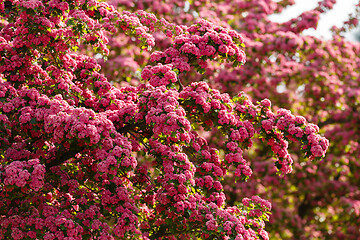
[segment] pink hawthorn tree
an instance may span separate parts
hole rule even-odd
[[[200,75],[195,71],[180,74],[181,82],[185,85],[200,81],[206,81],[210,87],[226,92],[233,97],[243,90],[255,102],[267,98],[271,99],[275,111],[279,107],[284,107],[318,125],[321,131],[331,142],[325,162],[305,161],[299,144],[289,144],[289,153],[294,158],[293,173],[279,178],[270,153],[272,147],[254,138],[252,149],[243,153],[245,158],[252,161],[253,174],[246,183],[239,181],[235,184],[230,174],[223,182],[228,205],[240,203],[245,196],[258,195],[272,202],[272,215],[266,229],[274,239],[357,239],[360,234],[360,187],[359,163],[360,152],[359,95],[360,91],[359,78],[359,44],[346,41],[343,36],[345,32],[358,25],[359,4],[341,28],[334,27],[332,40],[326,40],[302,35],[303,30],[315,28],[321,15],[332,9],[335,3],[341,1],[329,0],[320,0],[317,7],[281,24],[269,21],[269,15],[282,12],[287,7],[294,4],[293,0],[274,1],[270,0],[252,1],[181,1],[171,0],[138,1],[134,2],[128,1],[113,0],[108,2],[120,11],[126,9],[130,11],[143,10],[153,13],[173,23],[188,25],[198,22],[198,18],[204,18],[218,25],[235,30],[242,34],[246,48],[247,62],[244,67],[233,67],[231,63],[212,61],[207,61],[207,67]],[[138,60],[136,64],[130,65],[135,69],[143,69],[145,62],[135,40],[122,35],[117,35],[109,38],[111,47],[108,63],[128,56],[130,51]],[[123,84],[127,81],[132,84],[140,79],[135,74],[131,75],[118,72],[114,76],[115,68],[110,63],[104,65],[105,75],[115,83]],[[206,128],[202,135],[212,147],[221,148],[227,139],[217,130]],[[157,49],[163,51],[173,43],[163,34],[158,32],[155,36]],[[272,121],[265,121],[264,126],[272,126]],[[130,69],[123,60],[122,69]],[[290,132],[295,133],[295,129],[291,128]]]
[[[334,112],[326,111],[315,114],[307,109],[318,105],[315,101],[291,109],[299,115],[294,115],[288,110],[271,106],[268,96],[281,106],[292,108],[293,100],[303,96],[310,100],[313,94],[291,94],[296,85],[296,78],[286,86],[287,99],[277,96],[277,86],[289,74],[298,74],[303,70],[287,65],[302,63],[288,54],[274,54],[275,50],[280,47],[298,57],[296,50],[301,42],[297,34],[311,24],[315,15],[307,14],[293,24],[275,26],[271,31],[265,16],[287,4],[286,0],[278,3],[267,1],[260,5],[249,2],[197,2],[145,2],[112,1],[108,3],[96,1],[24,0],[2,1],[0,5],[1,22],[0,46],[0,239],[269,239],[265,226],[271,210],[270,200],[280,204],[287,186],[307,187],[301,182],[297,185],[289,175],[295,158],[295,167],[312,166],[297,173],[309,174],[324,156],[329,144],[328,140],[318,134],[319,128],[300,115],[312,114],[312,121],[324,120],[319,126],[335,123],[347,124],[340,109],[335,122],[327,119],[334,116]],[[267,198],[259,197],[265,192],[255,191],[259,178],[269,184],[284,178],[284,185]],[[258,29],[252,29],[251,21],[255,18],[259,20]],[[245,50],[252,63],[241,67],[246,61]],[[328,127],[333,136],[340,131],[333,127]],[[269,79],[272,73],[277,75],[273,84]],[[269,166],[269,152],[275,157]],[[235,15],[240,9],[248,14]],[[293,211],[284,204],[283,211]],[[279,176],[273,179],[274,167]],[[315,51],[311,44],[306,51]],[[319,10],[326,9],[325,1]],[[264,88],[261,81],[270,83]],[[303,161],[304,156],[314,162]],[[241,189],[239,195],[232,188]],[[269,37],[260,31],[269,31]]]

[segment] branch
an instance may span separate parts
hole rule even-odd
[[[74,142],[72,143],[71,144],[69,149],[67,149],[63,146],[65,145],[61,145],[55,155],[55,159],[52,161],[45,164],[47,172],[51,167],[59,165],[63,163],[69,159],[75,157],[76,154],[84,149],[84,147],[78,147],[76,143]]]
[[[321,128],[327,125],[337,123],[345,123],[349,121],[346,119],[334,120],[336,119],[330,118],[328,119],[323,122],[321,122],[317,124],[319,128]]]

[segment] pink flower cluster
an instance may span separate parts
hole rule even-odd
[[[267,232],[264,229],[264,220],[268,217],[267,213],[271,208],[271,204],[268,202],[256,196],[255,196],[247,203],[251,202],[252,206],[251,207],[244,205],[243,209],[235,207],[230,207],[222,210],[216,209],[215,211],[214,205],[209,204],[210,211],[205,215],[206,223],[204,227],[207,233],[201,235],[206,239],[211,239],[211,233],[217,233],[222,236],[239,240],[256,238],[269,239]],[[246,209],[249,212],[256,211],[259,213],[257,215],[244,217],[241,212]],[[264,204],[259,209],[260,201]],[[245,226],[252,226],[249,228],[245,228]]]
[[[177,142],[187,138],[187,132],[191,129],[190,122],[185,117],[185,112],[178,102],[179,95],[177,91],[165,88],[165,86],[155,87],[144,85],[139,89],[143,88],[139,97],[139,113],[135,117],[136,121],[143,120],[152,127],[152,131],[155,138],[165,138],[167,142],[174,141],[172,142]]]
[[[190,111],[189,117],[202,124],[206,129],[213,126],[221,127],[221,131],[229,137],[225,145],[226,147],[225,162],[227,166],[234,165],[236,169],[235,176],[246,180],[251,175],[252,171],[245,160],[242,155],[244,149],[251,147],[252,143],[251,138],[254,136],[255,130],[252,123],[246,120],[244,121],[233,111],[234,105],[227,94],[222,94],[218,91],[210,88],[206,83],[201,82],[197,83],[193,83],[189,86],[185,87],[180,94],[182,100],[182,104],[189,113]],[[201,115],[201,111],[206,114]]]
[[[42,188],[44,184],[45,170],[45,166],[40,163],[39,159],[31,159],[26,162],[24,161],[14,161],[4,167],[1,172],[2,172],[0,176],[1,180],[10,193],[14,187],[16,187],[25,189],[28,188],[32,189],[34,191],[38,191]],[[21,191],[27,191],[26,189]]]
[[[244,95],[241,92],[236,102],[236,110],[246,119],[252,122],[258,122],[259,126],[258,132],[263,135],[277,158],[276,165],[278,169],[282,171],[282,173],[287,174],[292,171],[292,166],[293,161],[288,151],[288,141],[299,141],[302,145],[302,149],[305,154],[305,156],[312,160],[315,159],[320,160],[324,157],[329,145],[329,141],[325,138],[318,135],[319,128],[315,125],[307,123],[304,117],[292,115],[290,111],[285,109],[279,109],[275,115],[270,109],[271,104],[269,100],[265,99],[259,105],[255,105]]]
[[[66,211],[62,214],[60,214],[57,208],[53,206],[47,205],[40,205],[39,209],[33,209],[29,216],[23,217],[18,215],[10,218],[1,218],[2,227],[11,229],[11,239],[29,239],[40,238],[49,240],[60,239],[82,239],[83,228],[77,223],[71,219],[71,214]],[[0,238],[4,239],[3,233],[0,233]],[[41,229],[44,233],[39,233]]]
[[[171,64],[163,65],[160,63],[155,66],[153,66],[147,65],[143,70],[141,75],[143,80],[148,80],[150,85],[155,86],[153,87],[163,86],[167,86],[173,83],[177,82],[177,76],[176,72],[173,71],[173,67]]]
[[[224,204],[225,200],[225,196],[223,193],[223,187],[221,181],[226,172],[226,167],[221,161],[218,150],[210,147],[205,139],[194,132],[191,132],[191,145],[193,149],[191,153],[196,159],[194,162],[196,168],[195,177],[195,185],[199,188],[206,189],[206,194],[204,194],[204,200],[215,203],[216,205],[220,207]]]
[[[115,22],[116,26],[129,35],[133,35],[137,37],[141,40],[142,44],[150,50],[155,44],[154,37],[147,32],[154,31],[154,24],[158,21],[155,15],[143,11],[139,11],[136,13],[131,13],[124,10],[123,14],[118,16],[118,20]]]
[[[151,61],[162,62],[168,64],[170,63],[181,72],[190,70],[190,66],[194,66],[198,71],[203,72],[207,65],[207,60],[215,59],[218,57],[233,63],[234,67],[246,62],[246,58],[245,53],[240,46],[244,46],[242,38],[240,34],[233,30],[231,30],[217,26],[205,20],[200,20],[199,23],[193,25],[188,28],[186,33],[177,35],[173,40],[173,46],[162,52],[155,52],[150,56]]]

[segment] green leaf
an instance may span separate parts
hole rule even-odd
[[[74,18],[73,20],[72,18],[68,20],[66,24],[67,26],[74,25]]]
[[[30,122],[32,124],[37,124],[36,118],[35,117],[31,119]]]
[[[200,74],[204,74],[206,70],[202,68],[199,68],[198,71]]]

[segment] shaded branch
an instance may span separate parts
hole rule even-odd
[[[334,118],[330,118],[328,119],[323,122],[321,122],[317,124],[319,128],[321,128],[330,124],[341,123],[345,123],[349,121],[345,119],[338,120],[332,119]]]
[[[67,149],[63,146],[65,145],[61,145],[55,155],[55,159],[45,164],[47,172],[51,167],[59,165],[63,163],[69,159],[75,157],[75,155],[84,149],[84,147],[80,147],[76,144],[78,143],[72,142],[69,149]]]

